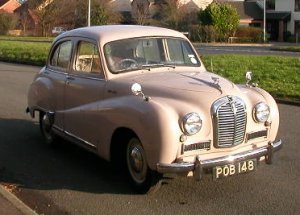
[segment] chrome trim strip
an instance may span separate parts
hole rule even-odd
[[[81,143],[93,148],[94,149],[98,148],[96,147],[97,146],[93,144],[80,138],[73,134],[69,132],[65,131],[61,128],[55,125],[53,125],[53,127],[51,128],[53,128],[59,132],[65,135],[67,135],[67,136],[75,139]]]
[[[76,139],[81,142],[93,148],[98,148],[93,144],[92,144],[89,142],[80,138],[73,134],[69,132],[65,131],[64,132],[65,134],[71,137]]]
[[[197,167],[205,169],[228,164],[236,162],[238,162],[250,159],[259,158],[265,156],[269,158],[271,161],[273,152],[275,152],[281,149],[282,147],[282,142],[280,139],[279,141],[271,143],[267,146],[255,149],[240,153],[212,159],[205,160],[201,160],[201,157],[199,156],[196,157],[196,161],[193,163],[173,163],[169,164],[159,163],[157,165],[157,171],[160,173],[183,173],[191,171],[197,172],[195,171],[203,172],[198,170],[197,171]],[[197,164],[199,163],[200,165]]]

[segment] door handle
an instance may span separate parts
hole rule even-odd
[[[66,79],[66,84],[68,84],[72,81],[76,79],[75,78],[71,76],[68,76],[67,74]]]

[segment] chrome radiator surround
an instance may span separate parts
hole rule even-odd
[[[214,147],[219,148],[226,148],[235,146],[240,144],[244,141],[246,128],[247,118],[246,106],[244,102],[241,98],[233,96],[227,96],[219,99],[214,102],[211,109],[212,113],[213,126],[214,134]]]

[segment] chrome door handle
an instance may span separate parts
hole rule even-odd
[[[71,76],[68,76],[67,74],[66,79],[66,84],[68,84],[72,81],[76,79],[75,78]]]

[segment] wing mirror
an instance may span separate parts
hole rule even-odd
[[[247,71],[245,76],[246,78],[246,86],[251,87],[256,87],[259,85],[256,83],[251,83],[253,78],[253,73],[251,71]]]
[[[146,96],[145,95],[142,90],[142,86],[138,83],[134,83],[133,85],[132,83],[131,89],[132,93],[136,96],[142,95],[140,96],[142,96],[144,101],[149,101],[150,99],[150,97]]]

